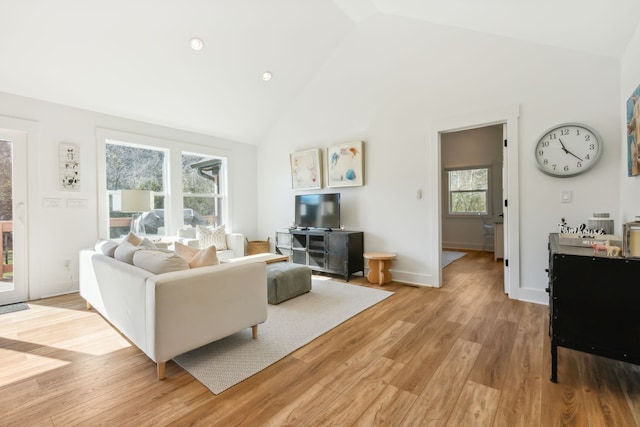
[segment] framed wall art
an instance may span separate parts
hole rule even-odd
[[[80,157],[79,148],[76,144],[60,143],[59,146],[59,189],[63,191],[80,191]]]
[[[292,187],[294,190],[315,189],[320,189],[322,186],[322,174],[321,151],[319,148],[293,153],[290,156]]]
[[[640,98],[640,84],[633,92],[626,103],[627,121],[627,140],[628,162],[628,177],[640,175],[640,104],[638,101]]]
[[[349,143],[335,145],[327,148],[327,157],[328,187],[360,186],[364,185],[363,150],[365,144],[361,141]]]

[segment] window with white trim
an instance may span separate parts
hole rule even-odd
[[[490,168],[485,167],[483,168],[452,169],[447,172],[448,181],[449,209],[449,214],[454,215],[489,215],[489,186]]]
[[[138,220],[143,222],[145,226],[145,233],[149,235],[163,235],[165,230],[164,217],[164,203],[166,195],[166,175],[168,155],[165,150],[155,148],[117,142],[108,142],[105,147],[106,159],[106,178],[107,192],[109,199],[109,238],[120,238],[129,232],[133,216],[131,212],[122,212],[120,202],[121,190],[148,190],[152,192],[153,201],[152,210],[145,212],[140,212],[141,216]]]
[[[224,224],[224,191],[225,185],[224,181],[226,165],[225,159],[198,154],[182,152],[182,182],[184,214],[184,226],[193,226],[205,224],[216,225]]]
[[[130,231],[132,222],[137,228],[140,213],[144,218],[145,234],[152,236],[176,235],[179,228],[197,224],[210,225],[226,225],[228,230],[232,230],[228,205],[227,158],[218,154],[219,149],[149,136],[98,128],[97,132],[98,170],[98,212],[100,237],[120,239]],[[151,192],[153,201],[151,208],[148,212],[122,212],[121,196],[123,190],[146,190]],[[195,166],[204,162],[210,162],[204,169]]]

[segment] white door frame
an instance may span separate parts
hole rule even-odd
[[[518,129],[519,105],[513,105],[493,110],[466,114],[462,116],[448,118],[432,122],[430,128],[430,169],[437,172],[429,175],[433,178],[430,184],[430,216],[429,227],[431,236],[437,236],[432,245],[431,265],[433,266],[433,286],[442,287],[441,249],[442,245],[442,221],[441,152],[441,134],[498,124],[505,124],[508,143],[504,157],[504,174],[503,179],[506,185],[503,190],[503,198],[508,201],[508,206],[503,209],[504,217],[505,240],[504,245],[505,263],[508,259],[508,267],[505,267],[505,292],[511,297],[517,299],[520,286],[519,235],[518,154]]]
[[[27,176],[27,139],[26,134],[0,128],[0,140],[12,142],[12,194],[13,248],[13,289],[0,292],[0,305],[28,300],[28,296],[27,249]]]
[[[12,178],[14,183],[18,182],[18,189],[14,188],[13,212],[14,222],[14,280],[18,278],[18,283],[14,283],[14,291],[0,294],[0,304],[5,304],[28,300],[30,295],[30,287],[33,276],[31,269],[30,241],[34,227],[33,218],[30,212],[29,206],[34,206],[35,200],[35,193],[29,189],[29,183],[37,182],[39,124],[37,122],[9,117],[0,116],[0,133],[2,137],[11,140],[19,146],[18,150],[24,150],[17,154],[24,159],[20,168],[14,168],[14,174]]]

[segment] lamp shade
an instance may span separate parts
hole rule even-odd
[[[153,196],[151,191],[147,190],[121,190],[121,212],[145,212],[153,210]]]

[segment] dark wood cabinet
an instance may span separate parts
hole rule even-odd
[[[341,275],[348,281],[351,274],[361,271],[364,276],[364,263],[363,254],[364,243],[363,232],[347,231],[291,230],[291,262],[309,266],[312,270]]]
[[[552,355],[551,380],[557,383],[557,347],[560,346],[640,365],[640,269],[640,260],[617,257],[612,259],[603,255],[595,255],[591,247],[560,246],[558,234],[551,234],[549,240],[549,299],[551,351]]]

